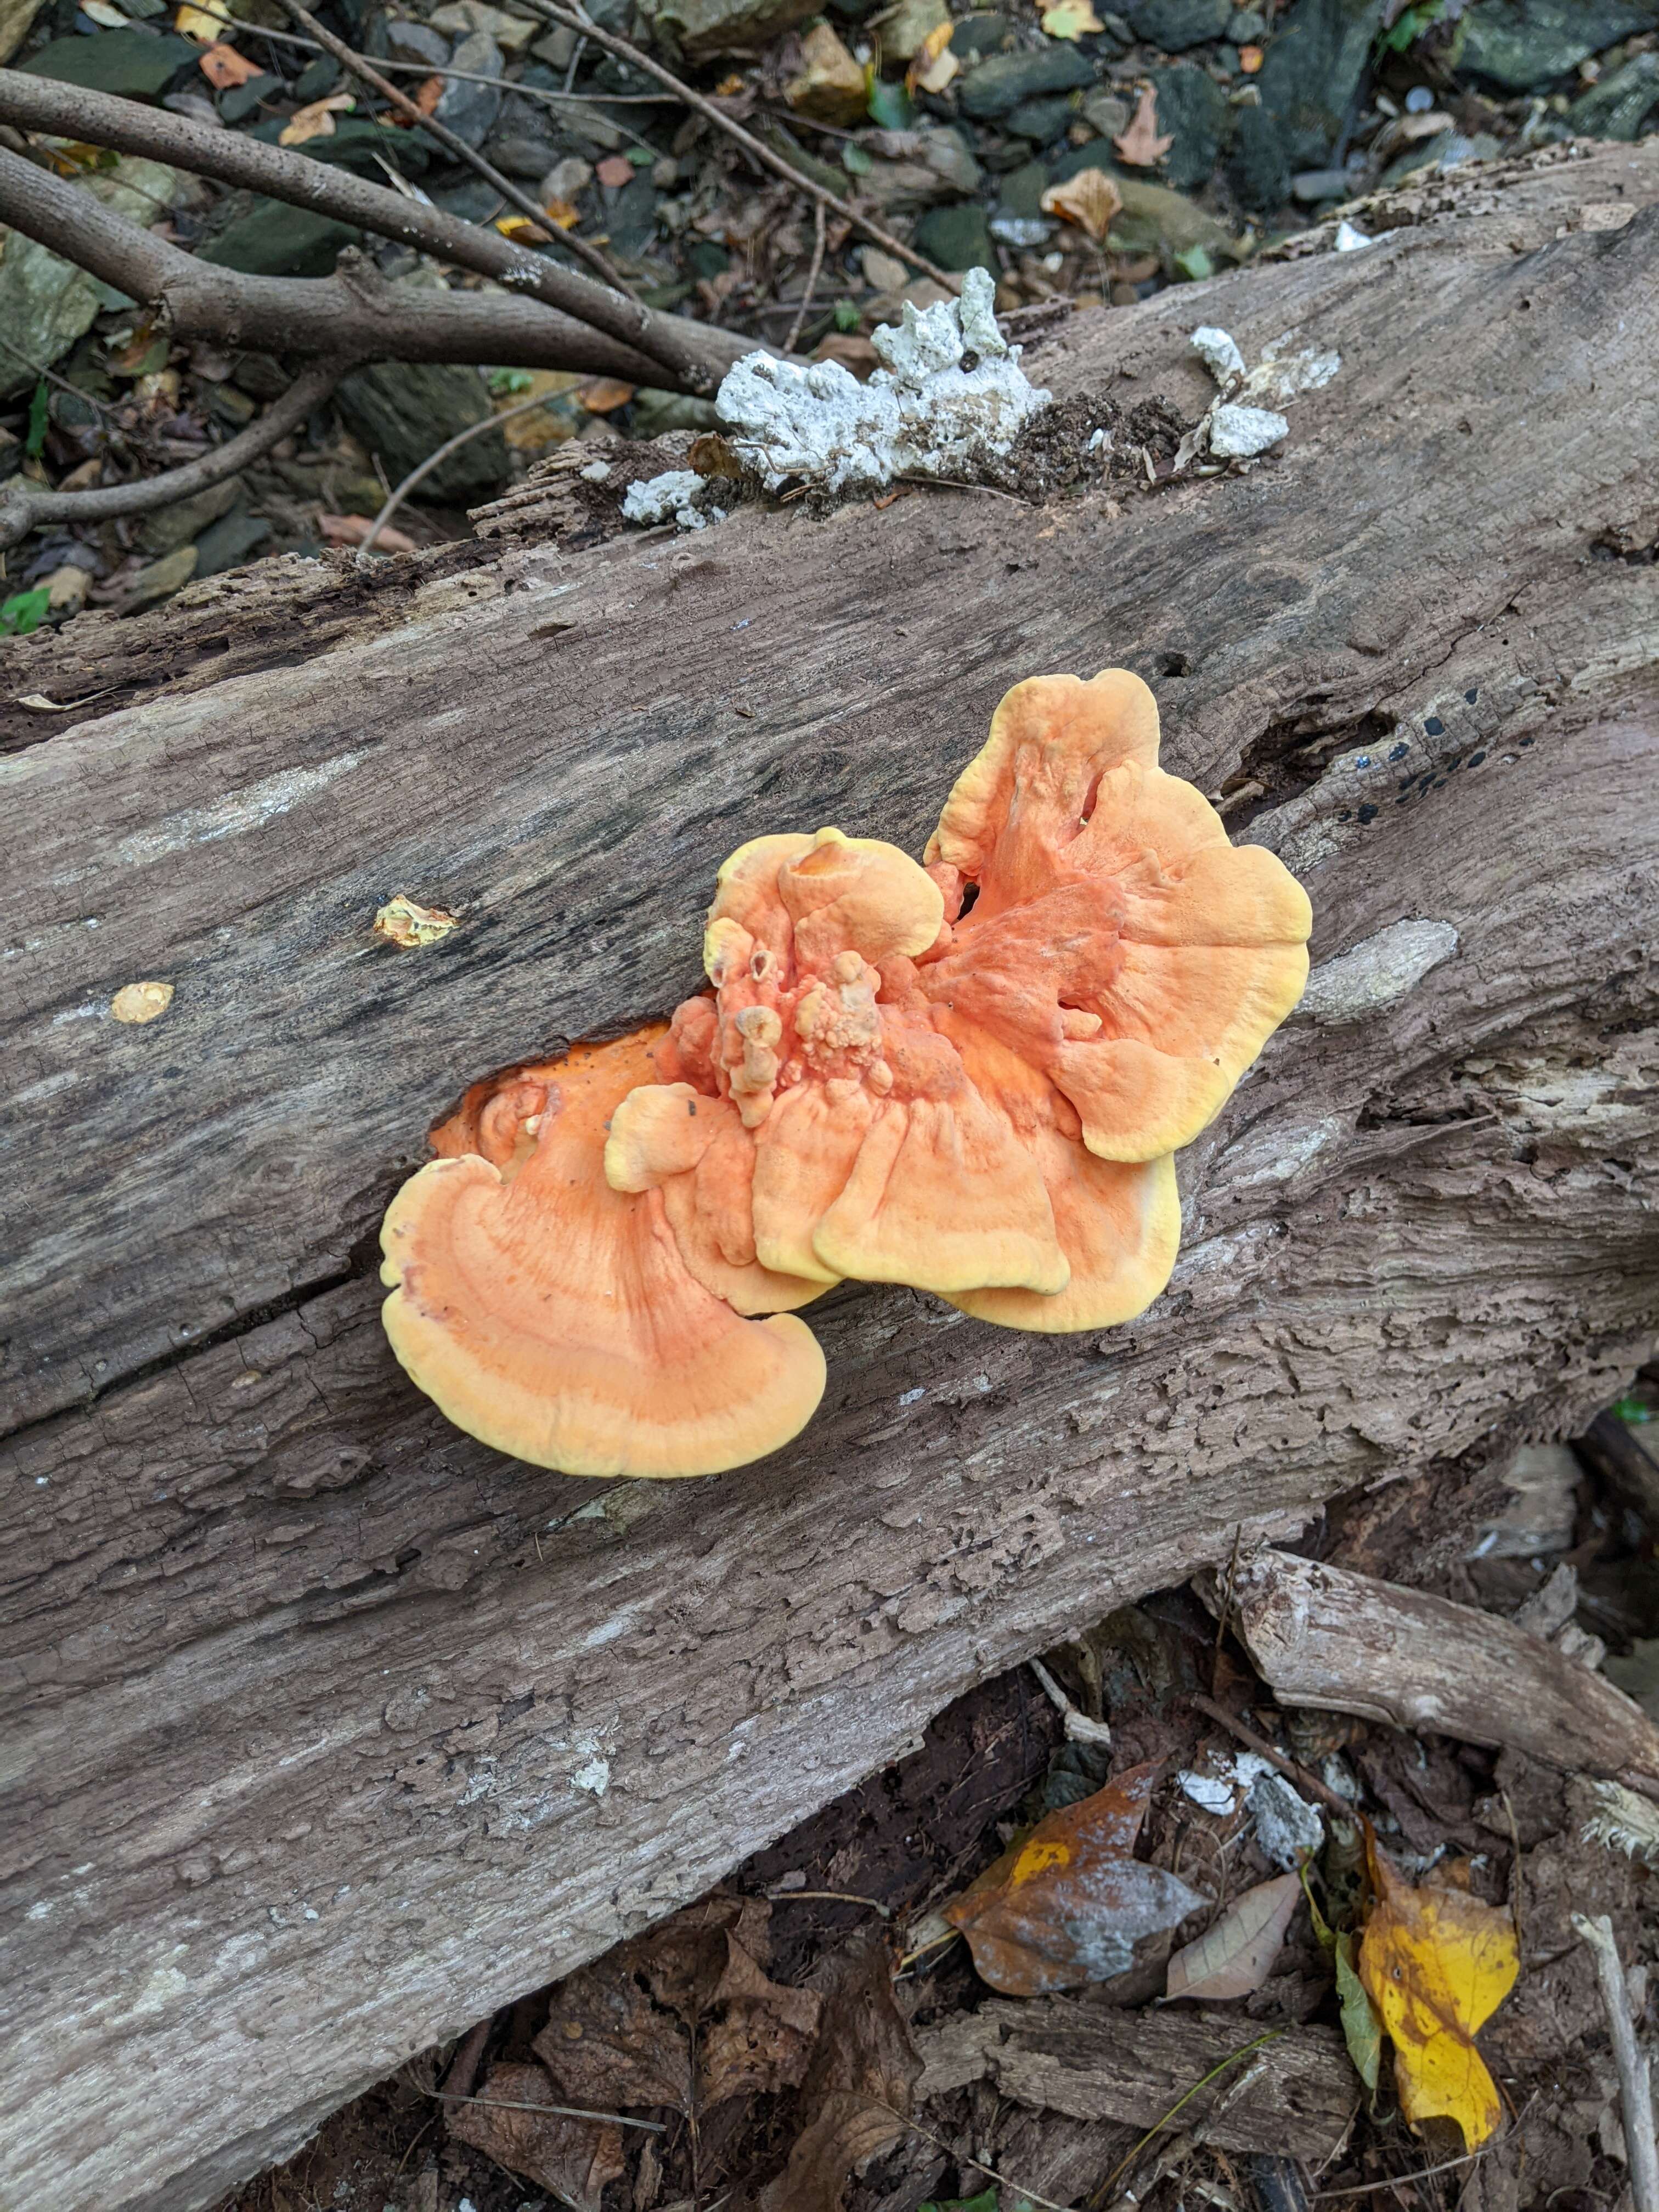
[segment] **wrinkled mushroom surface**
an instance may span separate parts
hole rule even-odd
[[[810,1417],[823,1388],[823,1357],[793,1311],[842,1278],[902,1283],[942,1295],[976,1318],[1036,1332],[1109,1328],[1142,1312],[1169,1280],[1180,1228],[1172,1152],[1202,1130],[1304,987],[1311,912],[1299,884],[1265,849],[1234,846],[1196,789],[1159,769],[1156,702],[1135,676],[1109,670],[1091,680],[1046,676],[1014,687],[947,800],[921,866],[891,844],[825,830],[754,838],[721,866],[703,940],[708,991],[681,1004],[668,1025],[477,1085],[434,1141],[441,1157],[405,1185],[386,1218],[387,1330],[405,1368],[461,1427],[516,1455],[580,1474],[692,1474],[736,1466],[788,1440]]]
[[[659,1027],[611,1044],[578,1048],[563,1061],[522,1072],[483,1099],[472,1093],[437,1145],[442,1153],[403,1186],[383,1224],[386,1328],[400,1363],[454,1423],[481,1440],[525,1461],[578,1474],[680,1476],[718,1473],[763,1455],[795,1436],[817,1407],[824,1383],[823,1358],[809,1329],[789,1316],[747,1321],[694,1278],[684,1263],[659,1194],[613,1191],[600,1171],[608,1118],[623,1097],[656,1073],[650,1049],[664,1034]]]

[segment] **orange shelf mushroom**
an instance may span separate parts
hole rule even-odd
[[[1234,847],[1200,793],[1159,769],[1156,702],[1136,677],[1111,672],[1023,682],[998,707],[987,745],[957,781],[921,866],[894,846],[832,830],[756,838],[722,866],[703,940],[709,991],[682,1004],[668,1025],[475,1089],[386,1216],[387,1328],[404,1367],[460,1426],[519,1456],[576,1473],[659,1474],[719,1472],[787,1443],[811,1415],[823,1384],[817,1346],[793,1311],[842,1278],[904,1283],[942,1295],[976,1318],[1037,1332],[1109,1328],[1143,1311],[1169,1280],[1180,1232],[1172,1153],[1202,1130],[1304,988],[1310,908],[1295,878],[1265,849]]]

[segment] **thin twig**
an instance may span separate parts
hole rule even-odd
[[[1659,2146],[1656,2142],[1651,2080],[1648,2062],[1637,2040],[1632,2023],[1629,1991],[1610,1917],[1603,1914],[1594,1917],[1574,1912],[1571,1922],[1577,1936],[1593,1954],[1618,2075],[1628,2175],[1637,2212],[1659,2212]]]
[[[793,166],[719,107],[625,39],[599,27],[578,9],[556,5],[556,0],[523,0],[532,14],[590,38],[637,70],[656,80],[745,149],[753,158],[837,215],[878,246],[916,268],[952,294],[959,290],[961,279],[945,271]],[[291,9],[298,0],[283,0]]]
[[[1316,1797],[1346,1822],[1355,1819],[1354,1807],[1329,1787],[1279,1750],[1264,1737],[1231,1714],[1216,1701],[1196,1692],[1189,1695],[1189,1702],[1270,1762],[1305,1792]]]
[[[1108,1722],[1095,1719],[1078,1707],[1041,1661],[1034,1657],[1028,1662],[1046,1694],[1061,1716],[1067,1741],[1089,1742],[1109,1748],[1113,1736]]]
[[[313,409],[328,398],[349,364],[327,360],[313,366],[256,421],[234,438],[181,467],[147,478],[76,492],[55,492],[15,477],[0,495],[0,547],[11,545],[44,522],[94,522],[149,512],[178,502],[234,476],[263,455],[302,422]]]
[[[854,1893],[825,1890],[779,1890],[764,1892],[769,1901],[788,1903],[802,1900],[846,1902],[866,1907],[874,1911],[884,1920],[891,1920],[891,1909],[876,1899]]]
[[[822,269],[826,243],[826,213],[824,203],[821,199],[815,202],[815,243],[805,289],[784,344],[784,353],[793,354],[811,304],[813,293]]]
[[[1218,1697],[1221,1665],[1224,1639],[1233,1600],[1243,1525],[1241,1522],[1237,1524],[1226,1582],[1218,1618],[1212,1666],[1211,1695]]]
[[[455,2102],[491,2108],[557,2115],[615,2124],[652,2132],[666,2132],[666,2124],[614,2112],[567,2106],[484,2098],[433,2089],[426,2094],[443,2102]]]
[[[536,224],[546,225],[546,211],[464,140],[422,109],[356,51],[329,31],[297,0],[279,0],[289,16],[302,26],[343,67],[374,89],[458,160],[471,167],[507,201]],[[562,242],[611,287],[637,301],[637,295],[599,248],[571,234],[562,234]]]
[[[357,550],[356,564],[360,569],[369,565],[368,558],[387,521],[414,489],[459,447],[512,420],[568,396],[564,392],[544,394],[489,416],[456,434],[434,450],[391,491]]]
[[[1408,2173],[1367,2184],[1349,2185],[1313,2192],[1310,2201],[1315,2203],[1372,2194],[1389,2190],[1403,2189],[1426,2179],[1478,2162],[1492,2146],[1490,2142],[1476,2150]]]
[[[1194,2096],[1210,2082],[1241,2060],[1284,2034],[1283,2029],[1274,2029],[1261,2034],[1224,2058],[1191,2086],[1136,2142],[1091,2193],[1088,2203],[1091,2208],[1103,2205],[1114,2184]]]
[[[980,2172],[1003,2188],[1015,2191],[1030,2204],[1042,2209],[1042,2212],[1068,2212],[1068,2208],[1060,2205],[980,2160],[968,2154],[878,2099],[870,2100],[962,2166]]]
[[[29,355],[0,332],[0,345],[38,378],[43,379],[65,393],[83,400],[106,420],[113,420],[112,410],[91,394],[84,392],[52,368],[36,364]]]

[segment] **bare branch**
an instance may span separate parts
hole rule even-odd
[[[0,550],[16,544],[30,530],[47,523],[94,523],[155,510],[191,496],[238,474],[304,422],[312,409],[329,397],[348,364],[337,361],[319,362],[308,369],[246,430],[194,461],[153,477],[128,483],[74,492],[57,492],[16,477],[0,492]]]
[[[625,39],[599,27],[580,7],[556,5],[554,0],[525,0],[532,14],[592,40],[637,70],[660,82],[750,153],[751,156],[825,208],[835,212],[875,244],[916,268],[953,294],[960,290],[961,277],[945,271],[787,161],[722,110]]]
[[[322,24],[296,0],[279,0],[293,21],[301,25],[343,68],[391,103],[405,119],[475,172],[532,222],[545,223],[546,212],[520,187],[501,173],[483,155],[419,106]],[[566,235],[564,243],[592,268],[603,282],[637,302],[637,295],[599,248],[573,235]]]
[[[21,128],[74,137],[176,166],[349,222],[482,275],[576,319],[659,364],[645,380],[706,395],[750,343],[709,325],[649,310],[488,230],[301,155],[132,101],[15,70],[0,69],[0,120]],[[543,365],[570,368],[594,365],[560,359]],[[134,287],[111,278],[131,294]]]
[[[234,347],[360,362],[374,359],[522,366],[602,374],[638,384],[660,383],[663,368],[642,353],[540,303],[514,297],[465,292],[411,292],[387,283],[368,258],[348,251],[331,278],[308,279],[254,276],[204,263],[116,214],[88,191],[0,148],[0,222],[40,242],[127,295],[161,309],[180,340],[204,339]]]

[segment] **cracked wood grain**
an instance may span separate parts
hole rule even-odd
[[[887,1758],[962,1688],[1254,1534],[1286,1541],[1333,1493],[1580,1422],[1620,1388],[1656,1328],[1654,772],[1659,749],[1659,617],[1638,532],[1659,420],[1659,157],[1627,149],[1522,172],[1362,257],[1312,258],[1219,280],[1203,304],[1253,355],[1281,331],[1344,353],[1336,382],[1297,404],[1281,461],[1112,508],[1094,499],[1037,512],[931,495],[833,519],[744,513],[696,547],[620,541],[581,556],[527,542],[368,594],[326,569],[276,563],[125,625],[95,617],[0,653],[6,696],[111,694],[6,763],[0,834],[10,1086],[1,1234],[9,1544],[0,1601],[0,1680],[10,1695],[0,1879],[10,2077],[0,2165],[23,2199],[77,2212],[185,2212],[295,2144],[336,2104],[413,2051],[665,1913]],[[1039,1340],[981,1327],[921,1295],[847,1285],[815,1310],[832,1369],[821,1415],[787,1453],[719,1482],[606,1488],[515,1466],[451,1430],[398,1375],[377,1327],[372,1231],[430,1123],[480,1072],[665,1010],[695,975],[696,920],[720,856],[758,828],[830,821],[916,846],[999,693],[1019,674],[1121,659],[1159,689],[1171,764],[1212,788],[1262,787],[1242,833],[1273,845],[1310,884],[1322,964],[1412,921],[1455,932],[1455,951],[1340,1021],[1292,1019],[1181,1169],[1186,1243],[1169,1294],[1110,1338]],[[1054,388],[1205,401],[1182,294],[1077,325],[1041,369]],[[372,937],[374,908],[398,890],[461,915],[442,945],[404,955]],[[176,983],[168,1015],[138,1030],[106,1018],[113,989],[143,975]],[[1642,204],[1618,232],[1571,231],[1568,191]]]

